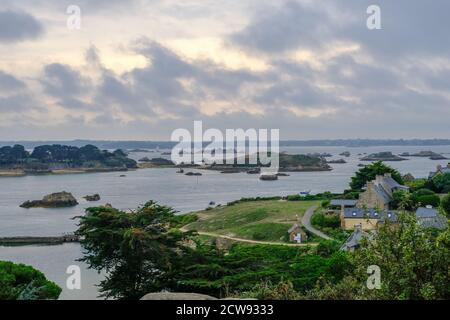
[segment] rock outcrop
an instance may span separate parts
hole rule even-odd
[[[41,200],[29,200],[21,204],[20,207],[25,208],[34,208],[38,207],[49,208],[70,207],[78,205],[78,203],[71,193],[63,191],[63,192],[54,193],[46,196]]]
[[[210,296],[202,294],[192,293],[182,293],[164,292],[160,292],[158,293],[150,293],[141,298],[141,300],[216,300],[218,299],[211,296]]]
[[[83,197],[86,201],[91,201],[89,202],[98,201],[101,199],[99,194],[95,194],[91,195],[87,195]]]

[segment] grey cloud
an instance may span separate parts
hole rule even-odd
[[[450,7],[450,2],[445,0],[437,0],[432,2],[421,0],[399,0],[395,1],[385,0],[380,0],[375,3],[381,7],[381,14],[382,30],[369,30],[366,26],[367,15],[366,11],[369,5],[375,4],[372,0],[351,1],[345,0],[330,1],[326,0],[315,6],[305,5],[304,1],[294,0],[283,1],[279,8],[268,10],[262,15],[254,16],[249,25],[239,32],[231,36],[231,41],[245,48],[269,53],[273,53],[305,47],[320,47],[332,41],[351,41],[359,43],[371,54],[382,57],[388,56],[392,58],[401,59],[405,55],[424,55],[428,54],[443,55],[448,54],[450,49],[450,42],[446,40],[450,29],[450,21],[447,17]]]
[[[303,5],[299,2],[293,1],[286,1],[278,8],[273,8],[269,7],[263,14],[253,18],[250,24],[240,32],[231,36],[231,40],[245,48],[253,49],[271,53],[287,50],[294,49],[300,46],[306,47],[307,46],[316,45],[321,41],[326,40],[328,31],[322,23],[327,18],[325,12]]]
[[[31,97],[25,94],[14,94],[4,97],[0,97],[0,113],[3,112],[13,112],[15,113],[29,110],[33,107],[33,103]]]
[[[49,95],[59,99],[59,103],[63,106],[75,109],[87,109],[92,107],[91,105],[84,102],[79,98],[85,95],[90,91],[89,80],[82,76],[80,72],[74,69],[69,66],[57,63],[53,63],[45,66],[44,69],[43,77],[40,81],[44,88],[45,92]]]
[[[18,79],[12,75],[6,73],[0,70],[0,92],[7,92],[19,90],[25,88],[26,86],[24,82]]]
[[[42,35],[44,31],[44,29],[41,23],[28,13],[21,11],[5,10],[0,12],[0,42],[9,43],[35,39]]]

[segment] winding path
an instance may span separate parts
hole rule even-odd
[[[219,234],[218,233],[214,233],[199,231],[195,231],[200,235],[226,239],[234,241],[249,243],[256,244],[273,245],[292,246],[306,247],[307,246],[317,246],[319,243],[299,243],[301,244],[293,243],[270,242],[264,241],[260,241],[233,237]],[[322,232],[312,227],[310,220],[315,211],[319,206],[313,206],[308,208],[302,218],[302,224],[307,230],[316,235],[324,239],[329,240],[333,239]],[[179,229],[184,232],[188,231],[187,227],[183,227]]]
[[[195,231],[200,235],[202,235],[230,240],[235,241],[249,243],[256,244],[271,245],[292,246],[304,247],[311,246],[316,246],[319,244],[317,243],[290,243],[274,242],[260,241],[247,239],[239,238],[232,237],[215,233],[211,233],[199,231]]]
[[[311,206],[305,213],[302,218],[302,224],[307,230],[316,235],[324,239],[328,240],[332,240],[332,238],[328,236],[319,230],[315,229],[311,224],[311,218],[318,206]]]

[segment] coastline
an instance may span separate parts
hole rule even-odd
[[[9,170],[0,170],[0,177],[18,177],[42,175],[55,175],[76,174],[91,173],[114,172],[126,172],[134,169],[122,168],[108,168],[75,168],[57,169],[45,171],[29,171],[13,169]]]

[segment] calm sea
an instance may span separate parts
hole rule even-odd
[[[264,182],[259,180],[257,175],[249,175],[244,173],[232,174],[222,174],[218,172],[202,171],[202,176],[187,176],[176,173],[176,169],[148,169],[126,172],[124,177],[120,177],[121,173],[101,173],[0,178],[0,236],[46,236],[72,232],[76,229],[76,221],[72,218],[83,214],[85,208],[92,205],[109,203],[118,208],[131,209],[151,199],[171,206],[182,213],[206,208],[210,201],[222,204],[244,197],[296,194],[301,191],[310,190],[314,193],[326,191],[341,192],[347,188],[351,176],[358,170],[359,158],[364,154],[386,151],[391,151],[395,154],[406,152],[414,153],[424,150],[430,150],[450,156],[450,146],[441,146],[427,147],[416,146],[412,147],[381,147],[359,148],[331,147],[299,147],[281,148],[291,154],[325,152],[333,154],[333,159],[343,158],[337,154],[349,150],[352,155],[346,158],[347,164],[333,164],[334,171],[323,172],[290,173],[290,177],[282,177],[277,181]],[[81,257],[81,247],[75,243],[55,246],[0,247],[0,260],[7,260],[29,264],[43,271],[47,277],[63,287],[62,299],[93,299],[98,295],[96,285],[103,277],[75,260]],[[74,208],[56,209],[23,209],[18,206],[25,200],[41,199],[44,195],[64,190],[70,192],[79,200],[80,204]],[[435,161],[424,158],[411,158],[407,161],[388,163],[403,174],[410,173],[417,177],[426,177],[438,164],[446,165],[449,160]],[[81,265],[82,271],[82,290],[67,290],[65,284],[67,267],[73,264]],[[97,203],[87,203],[81,197],[98,192],[102,199]],[[130,156],[136,159],[146,156],[150,158],[160,156],[156,153],[134,153]]]

